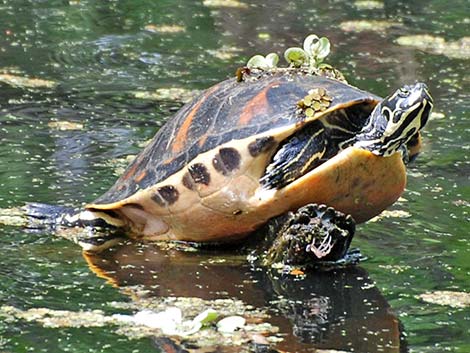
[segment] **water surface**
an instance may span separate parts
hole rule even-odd
[[[345,1],[245,1],[246,8],[214,8],[197,1],[62,1],[4,0],[0,2],[0,72],[53,81],[55,86],[30,88],[0,83],[0,209],[35,201],[77,206],[98,196],[113,184],[116,176],[111,160],[134,154],[183,103],[174,99],[150,100],[136,97],[136,92],[151,92],[163,88],[203,89],[230,76],[254,53],[282,52],[286,47],[298,45],[309,32],[328,36],[334,47],[328,61],[342,70],[352,84],[383,96],[405,83],[426,81],[435,99],[435,111],[442,113],[428,123],[424,136],[425,149],[409,170],[409,182],[402,201],[391,207],[405,217],[390,217],[360,226],[353,244],[370,258],[358,268],[310,274],[303,280],[253,269],[237,253],[202,253],[189,255],[133,245],[85,260],[77,246],[45,232],[32,234],[13,227],[0,227],[0,304],[25,309],[42,307],[71,311],[99,309],[112,314],[120,311],[108,303],[137,301],[128,288],[145,289],[148,296],[196,296],[211,300],[217,297],[238,299],[271,313],[270,323],[279,327],[285,339],[278,347],[291,352],[311,352],[314,347],[360,352],[470,352],[470,310],[424,303],[416,296],[438,290],[470,292],[469,189],[469,62],[395,44],[399,36],[414,34],[440,36],[451,42],[468,35],[468,4],[464,1],[439,1],[417,2],[385,1],[380,9],[364,9]],[[21,320],[0,322],[0,351],[11,352],[130,352],[161,351],[157,338],[131,339],[116,332],[114,327],[53,329]],[[360,20],[377,20],[395,24],[381,31],[347,32],[340,23]],[[60,130],[50,125],[57,120],[83,124],[82,129]],[[224,257],[225,265],[206,264],[213,257]],[[159,32],[151,29],[166,25],[174,29]]]

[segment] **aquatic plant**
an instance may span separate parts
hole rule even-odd
[[[303,48],[295,47],[289,48],[284,52],[284,57],[288,63],[292,66],[297,67],[306,66],[310,69],[318,67],[328,55],[330,52],[330,44],[329,40],[325,37],[319,38],[316,34],[311,34],[305,39],[303,44]]]
[[[321,37],[321,38],[314,34],[311,34],[306,37],[303,43],[303,48],[297,47],[289,47],[284,53],[284,57],[290,67],[300,68],[304,68],[311,72],[315,71],[315,69],[320,68],[324,65],[323,60],[330,54],[330,41],[325,37]],[[250,69],[255,69],[268,70],[276,68],[279,60],[278,54],[270,53],[265,57],[261,55],[256,55],[249,59],[246,66]]]
[[[264,56],[260,55],[256,55],[250,58],[246,66],[251,69],[254,68],[265,70],[276,68],[277,64],[279,60],[279,56],[275,53],[269,53],[268,55]]]

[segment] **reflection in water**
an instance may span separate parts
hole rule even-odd
[[[283,341],[277,345],[276,349],[291,352],[310,352],[312,347],[362,352],[402,352],[406,350],[400,339],[399,321],[390,309],[388,304],[361,267],[353,267],[308,273],[304,278],[283,274],[264,268],[250,267],[244,256],[217,252],[185,252],[173,249],[164,250],[155,245],[145,245],[127,244],[99,254],[83,254],[93,272],[130,295],[136,303],[144,296],[147,301],[151,298],[172,296],[181,297],[197,297],[205,300],[224,299],[237,299],[256,308],[266,308],[271,316],[268,321],[279,328]]]

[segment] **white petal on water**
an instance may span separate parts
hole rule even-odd
[[[161,312],[154,312],[150,310],[144,310],[137,313],[133,316],[133,322],[137,324],[146,326],[148,327],[161,329],[165,333],[172,332],[176,332],[177,325],[181,324],[182,320],[182,313],[180,309],[173,307]]]
[[[228,333],[234,332],[236,330],[243,327],[245,325],[246,321],[243,317],[239,316],[231,316],[223,319],[218,322],[217,325],[218,331]]]

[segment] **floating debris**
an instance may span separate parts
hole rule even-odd
[[[408,36],[402,36],[396,39],[396,43],[403,46],[410,46],[432,54],[443,55],[453,59],[470,59],[470,37],[464,37],[456,41],[448,42],[442,37],[429,35],[410,35]]]
[[[154,33],[178,33],[185,32],[186,28],[182,26],[178,25],[162,25],[148,24],[143,28],[147,31]]]
[[[217,327],[220,332],[229,333],[231,333],[235,331],[244,327],[246,323],[246,321],[243,317],[239,316],[231,316],[225,318],[221,320],[217,323]]]
[[[136,143],[137,146],[141,149],[145,148],[148,144],[150,144],[153,139],[151,137],[150,139],[144,140]],[[129,155],[127,156],[126,157],[126,158],[135,157],[135,155]],[[133,159],[129,160],[132,161],[132,160]]]
[[[411,217],[411,215],[408,211],[400,210],[385,210],[377,216],[369,220],[368,222],[376,222],[381,220],[385,218],[407,218]]]
[[[78,311],[56,310],[45,308],[35,308],[24,310],[11,306],[5,305],[0,307],[0,316],[4,322],[12,322],[19,320],[38,323],[44,327],[55,328],[71,328],[117,326],[115,333],[134,339],[152,336],[169,336],[180,337],[187,341],[196,343],[200,347],[218,346],[222,345],[237,346],[246,345],[253,341],[253,337],[260,335],[268,342],[278,342],[282,338],[274,335],[278,332],[277,328],[262,320],[264,316],[258,316],[256,310],[247,311],[248,307],[242,303],[241,311],[245,317],[237,315],[230,315],[206,306],[212,304],[219,309],[227,305],[227,300],[217,300],[207,301],[197,298],[160,298],[167,303],[163,310],[156,311],[152,308],[139,309],[135,315],[127,315],[119,314],[109,315],[101,310]],[[196,310],[201,310],[200,303],[207,307],[191,319],[184,319],[193,315]],[[182,304],[184,299],[189,302],[182,306],[168,306],[168,304]],[[224,317],[215,324],[220,316]],[[152,301],[159,301],[156,297]],[[233,313],[233,308],[228,311]]]
[[[259,32],[261,33],[257,33],[259,34],[257,35],[259,39],[268,40],[272,37],[271,36],[269,33],[265,32]]]
[[[28,221],[22,209],[18,207],[13,207],[15,208],[7,208],[1,209],[0,207],[0,224],[8,226],[23,227],[27,226],[28,225]]]
[[[242,49],[237,47],[231,46],[225,46],[225,45],[221,47],[221,48],[213,50],[208,50],[208,53],[212,56],[220,60],[229,60],[233,58],[237,55],[242,51]]]
[[[461,308],[470,307],[470,293],[465,292],[449,291],[435,291],[433,292],[425,293],[418,296],[418,298],[428,303],[449,306],[455,308]]]
[[[245,304],[243,301],[234,299],[222,299],[206,300],[194,297],[148,297],[136,295],[132,291],[132,296],[137,299],[133,302],[114,302],[110,303],[111,308],[127,310],[139,311],[144,308],[156,312],[163,311],[170,307],[176,307],[182,310],[186,317],[196,317],[207,309],[212,308],[219,316],[224,317],[232,316],[236,315],[245,317],[249,321],[265,321],[269,316],[261,309],[257,309]]]
[[[356,1],[354,2],[354,6],[359,10],[370,10],[383,9],[384,7],[384,3],[379,1],[367,0],[363,0],[365,1]]]
[[[193,319],[193,321],[202,323],[203,324],[208,324],[216,320],[218,317],[219,316],[217,312],[213,309],[208,309],[198,315]]]
[[[14,87],[25,88],[54,88],[57,84],[57,82],[49,80],[34,78],[30,78],[23,76],[6,73],[0,73],[0,82],[3,82],[9,85]]]
[[[207,7],[216,8],[238,8],[247,9],[248,7],[249,6],[245,3],[241,2],[237,0],[203,0],[203,5]]]
[[[63,131],[70,130],[82,130],[85,126],[81,123],[74,122],[70,121],[49,121],[47,125],[49,128]]]
[[[440,120],[445,118],[445,114],[440,112],[435,112],[433,111],[430,116],[429,119],[432,120]]]
[[[76,312],[65,310],[54,310],[46,308],[34,308],[26,310],[22,310],[14,307],[5,305],[5,306],[0,307],[0,316],[2,316],[8,321],[14,319],[19,319],[31,322],[37,322],[46,327],[56,328],[71,327],[77,328],[80,327],[100,327],[111,324],[118,324],[117,320],[109,316],[106,316],[103,311],[99,310],[87,311],[80,311]]]
[[[402,25],[398,22],[395,22],[383,20],[358,20],[356,21],[347,21],[340,23],[340,27],[343,31],[348,32],[358,32],[371,31],[375,32],[382,33],[389,29],[393,27],[398,27]]]
[[[164,100],[177,101],[185,103],[190,101],[198,95],[201,92],[197,90],[190,90],[183,88],[160,88],[152,92],[142,91],[134,92],[135,98],[142,99],[157,100],[159,101]]]
[[[134,159],[136,155],[129,155],[119,158],[114,158],[105,163],[106,167],[112,168],[115,175],[118,176],[122,175],[127,167]]]
[[[458,199],[460,200],[456,200],[452,201],[452,205],[453,204],[458,207],[470,207],[470,202],[466,200]]]
[[[124,323],[140,325],[155,329],[161,330],[163,334],[168,335],[188,336],[193,334],[200,330],[203,326],[202,319],[206,318],[205,312],[214,310],[209,309],[202,313],[192,320],[183,320],[183,315],[181,309],[175,307],[171,307],[161,312],[156,312],[149,310],[144,310],[140,311],[134,315],[113,315],[113,317]],[[204,324],[209,324],[211,321],[206,320]],[[216,319],[217,315],[212,315],[211,318]]]
[[[389,271],[393,274],[399,274],[407,271],[412,270],[412,267],[408,265],[378,265],[378,267]]]
[[[301,277],[302,276],[306,276],[305,272],[303,272],[305,271],[299,268],[292,268],[289,273],[290,275],[295,276]]]

